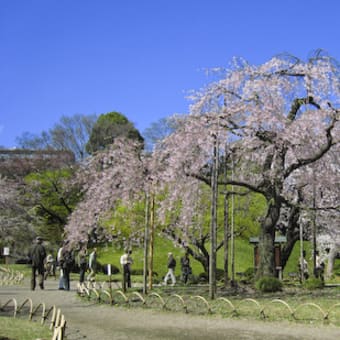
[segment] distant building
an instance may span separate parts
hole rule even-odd
[[[73,153],[69,151],[49,150],[39,150],[17,149],[0,149],[0,174],[9,177],[24,176],[32,172],[37,172],[50,169],[51,170],[61,168],[75,163],[75,158]]]

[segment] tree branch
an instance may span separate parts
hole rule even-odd
[[[333,138],[331,133],[337,121],[337,118],[335,114],[332,119],[331,123],[326,130],[326,137],[327,141],[325,145],[322,147],[320,149],[314,156],[303,159],[298,159],[298,161],[292,164],[288,167],[284,173],[284,178],[286,178],[295,170],[303,166],[305,166],[313,163],[322,158],[322,156],[326,154],[334,144],[333,142]]]
[[[51,210],[47,208],[42,204],[39,204],[39,206],[41,209],[43,211],[54,219],[60,221],[58,222],[63,225],[67,222],[57,214],[55,213]]]
[[[320,106],[320,105],[315,102],[313,97],[311,96],[307,96],[309,97],[301,98],[296,98],[293,102],[291,109],[288,114],[287,118],[290,122],[291,121],[295,120],[297,113],[301,107],[301,106],[310,104],[311,105],[312,105],[318,109],[322,108]]]

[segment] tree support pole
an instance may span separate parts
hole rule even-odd
[[[150,212],[150,201],[149,196],[147,193],[145,196],[145,221],[144,242],[144,254],[143,275],[143,294],[147,294],[147,288],[148,268],[148,254],[149,238],[150,220],[149,222]]]
[[[217,233],[217,190],[218,168],[218,154],[217,152],[218,148],[218,144],[216,135],[214,135],[213,161],[211,181],[212,194],[211,207],[211,220],[210,237],[211,245],[209,271],[209,294],[211,299],[215,299],[216,289],[216,255]]]
[[[227,287],[229,280],[229,211],[228,190],[227,185],[225,184],[224,189],[224,286]],[[228,170],[227,163],[227,145],[226,143],[225,149],[224,170],[224,179],[225,183],[227,182],[227,168]]]
[[[151,291],[153,284],[153,267],[154,239],[154,209],[155,211],[154,204],[154,195],[152,192],[151,196],[150,207],[150,231],[149,250],[149,288]]]

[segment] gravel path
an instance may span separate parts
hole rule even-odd
[[[278,323],[259,321],[250,321],[226,319],[216,316],[204,317],[178,313],[163,312],[158,310],[133,309],[88,303],[78,297],[75,290],[75,282],[71,282],[71,291],[59,291],[57,281],[49,278],[46,283],[45,290],[30,291],[28,282],[21,286],[0,286],[0,302],[4,303],[10,298],[15,297],[19,303],[30,297],[35,305],[44,302],[48,308],[54,305],[61,309],[67,321],[66,335],[68,340],[85,339],[94,340],[129,339],[144,340],[148,339],[177,340],[183,339],[188,340],[207,339],[256,339],[282,340],[299,339],[318,339],[327,340],[340,339],[340,329],[332,326],[309,326],[285,322]]]

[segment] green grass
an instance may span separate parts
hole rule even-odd
[[[180,259],[184,253],[183,249],[174,247],[171,241],[163,238],[156,238],[154,248],[154,252],[153,267],[158,276],[159,281],[167,273],[167,253],[171,251],[174,255],[177,263],[175,274],[180,276]],[[254,250],[253,245],[246,240],[237,239],[234,246],[235,252],[235,273],[244,272],[249,268],[253,268],[254,264]],[[123,251],[122,249],[117,249],[110,247],[104,247],[99,249],[99,261],[103,264],[110,263],[120,268],[119,261]],[[288,278],[290,273],[299,271],[297,266],[300,253],[300,244],[297,242],[284,270],[283,277]],[[133,268],[143,270],[143,248],[133,250],[132,256],[134,261]],[[191,257],[191,263],[194,275],[198,275],[203,272],[203,268],[201,264]],[[336,274],[331,281],[333,283],[340,283],[340,260],[336,260],[335,271]],[[221,248],[217,254],[217,268],[223,269],[223,249]],[[304,242],[304,247],[309,255],[311,253],[310,242]],[[308,255],[309,269],[313,267],[312,259]],[[229,277],[231,274],[231,257],[229,254]],[[235,279],[238,279],[237,274]]]
[[[177,285],[174,287],[168,287],[160,286],[154,287],[153,294],[146,295],[143,300],[136,298],[135,293],[141,289],[133,288],[128,290],[127,295],[129,299],[128,304],[114,288],[113,292],[113,297],[115,305],[131,308],[151,308],[157,310],[167,311],[186,312],[190,314],[205,315],[211,317],[215,315],[230,318],[244,320],[290,321],[296,323],[319,325],[331,324],[340,328],[340,305],[338,302],[340,294],[340,287],[336,287],[311,291],[301,288],[295,288],[287,287],[281,292],[272,293],[250,292],[237,293],[231,289],[227,290],[222,289],[217,291],[219,298],[212,300],[209,297],[209,290],[207,286],[198,285],[191,285],[187,286]],[[92,296],[94,302],[105,304],[109,304],[106,294],[102,294],[103,299],[99,302],[96,295]],[[166,307],[162,306],[162,301],[166,301]]]
[[[252,299],[247,299],[243,296],[228,298],[237,309],[237,317],[241,319],[262,319],[263,317],[260,312],[262,307],[267,321],[282,321],[287,320],[302,323],[319,325],[331,323],[336,326],[340,327],[340,309],[337,303],[340,291],[338,288],[320,290],[312,293],[302,289],[298,291],[291,292],[287,291],[280,293],[271,293],[252,296]],[[220,308],[220,312],[225,312],[229,310],[226,306],[218,305],[216,300],[214,304]],[[260,308],[250,300],[256,300],[261,308]],[[290,312],[287,305],[294,311],[294,317]],[[328,318],[324,319],[324,313],[328,313]]]
[[[47,327],[35,322],[20,319],[16,319],[12,317],[0,317],[0,340],[2,336],[7,339],[16,340],[21,340],[44,339],[51,339],[51,333]]]
[[[166,273],[167,269],[167,256],[168,252],[172,252],[177,262],[176,275],[180,275],[180,259],[184,254],[183,249],[179,248],[174,248],[172,243],[168,240],[161,238],[156,238],[154,246],[153,267],[154,272],[158,274],[157,278],[161,279]],[[104,247],[99,249],[98,254],[98,259],[101,264],[105,264],[110,263],[120,268],[120,257],[123,253],[123,249],[118,249],[110,247]],[[135,269],[142,270],[144,261],[144,250],[141,248],[134,248],[132,253],[132,257],[134,262],[132,268]],[[194,273],[199,273],[203,271],[203,269],[200,263],[192,259],[191,262],[193,269]]]
[[[327,311],[339,301],[340,287],[332,288],[327,288],[310,291],[298,285],[285,285],[284,292],[266,294],[254,292],[249,295],[245,292],[237,295],[230,294],[229,290],[225,291],[221,289],[218,294],[227,297],[239,310],[238,319],[250,318],[255,319],[261,318],[256,305],[250,301],[242,302],[248,297],[255,299],[261,306],[265,306],[266,315],[271,320],[291,320],[288,309],[280,303],[270,303],[274,299],[282,299],[293,309],[299,308],[296,315],[299,322],[316,323],[324,323],[323,319],[318,309],[307,304],[312,303],[318,305],[322,310]],[[160,281],[166,272],[167,254],[170,250],[174,255],[177,261],[176,275],[180,276],[180,257],[184,254],[183,249],[174,247],[171,242],[163,238],[157,238],[154,247],[154,271],[158,273],[155,282]],[[254,248],[247,240],[235,240],[235,272],[243,272],[252,267],[254,259]],[[206,297],[209,301],[209,294],[208,287],[195,285],[185,286],[179,285],[169,288],[155,286],[153,290],[163,296],[176,293],[184,297],[191,295],[200,295]],[[113,247],[98,247],[99,261],[103,264],[111,263],[119,268],[119,260],[124,250]],[[299,255],[299,243],[297,243],[286,266],[284,273],[284,278],[288,277],[288,272],[297,272],[297,266]],[[133,269],[143,270],[143,249],[134,248],[132,254],[134,262]],[[340,306],[336,306],[330,314],[331,322],[340,327]],[[335,266],[335,274],[332,280],[325,282],[340,283],[340,260],[337,260]],[[191,258],[193,272],[196,276],[204,270],[200,263]],[[26,276],[30,276],[30,267],[26,265],[16,265],[11,268],[24,272]],[[223,248],[218,252],[217,261],[217,268],[223,268]],[[132,275],[132,281],[142,283],[142,276]],[[109,278],[103,274],[98,274],[97,281],[102,282]],[[216,304],[213,309],[217,311],[222,307],[224,311],[227,306],[219,306],[216,301],[209,303]],[[121,281],[121,274],[111,276],[115,280]],[[79,274],[73,273],[70,279],[78,280]],[[305,248],[310,255],[310,244],[305,242]],[[308,255],[309,266],[312,268],[312,262]],[[135,288],[130,291],[133,291],[141,288]],[[18,339],[25,339],[23,336]],[[1,323],[0,329],[3,329]]]
[[[154,251],[153,264],[154,270],[160,278],[165,275],[167,271],[167,253],[172,252],[177,262],[176,273],[178,276],[180,273],[180,259],[184,254],[184,250],[181,248],[174,248],[174,247],[171,241],[161,238],[156,238],[154,246]],[[235,245],[235,272],[244,271],[248,268],[253,266],[253,247],[247,241],[241,240],[236,240]],[[110,263],[120,268],[119,261],[124,250],[118,249],[113,249],[110,247],[104,247],[99,249],[98,256],[100,263],[105,264]],[[132,257],[134,262],[133,267],[135,269],[143,269],[143,255],[144,251],[141,247],[140,249],[133,249]],[[197,275],[203,272],[203,268],[201,264],[191,257],[191,264],[194,274]],[[218,252],[217,261],[217,267],[223,269],[223,248]]]
[[[167,271],[167,253],[172,251],[177,262],[177,266],[175,272],[176,276],[180,276],[180,259],[184,253],[183,248],[175,248],[171,241],[160,237],[156,237],[154,247],[153,270],[159,275],[154,278],[156,282],[162,280]],[[237,239],[234,246],[235,252],[235,273],[244,272],[249,268],[253,268],[254,262],[254,250],[253,245],[246,240]],[[98,247],[98,259],[101,264],[112,264],[120,269],[120,257],[123,253],[123,249],[119,249],[111,246]],[[284,270],[283,277],[288,279],[289,273],[298,271],[297,263],[300,254],[299,243],[297,242]],[[140,248],[134,248],[132,255],[134,261],[133,268],[141,271],[143,268],[144,249]],[[340,260],[338,259],[335,264],[334,272],[335,274],[329,282],[334,283],[340,283]],[[194,275],[198,275],[203,272],[203,268],[201,264],[191,257],[191,263]],[[26,265],[12,265],[11,268],[21,271],[28,277],[30,274],[30,266]],[[217,254],[217,267],[223,270],[223,248]],[[304,246],[308,254],[312,254],[311,253],[310,243],[305,241]],[[106,280],[105,274],[98,274],[97,280]],[[136,282],[142,282],[142,276],[134,276],[133,279]],[[313,265],[310,256],[308,255],[307,259],[309,263],[310,270]],[[229,276],[231,276],[231,257],[229,254]],[[120,280],[122,275],[118,274],[112,277],[113,279]],[[72,274],[71,278],[79,279],[77,274]],[[240,279],[236,274],[236,280]]]

